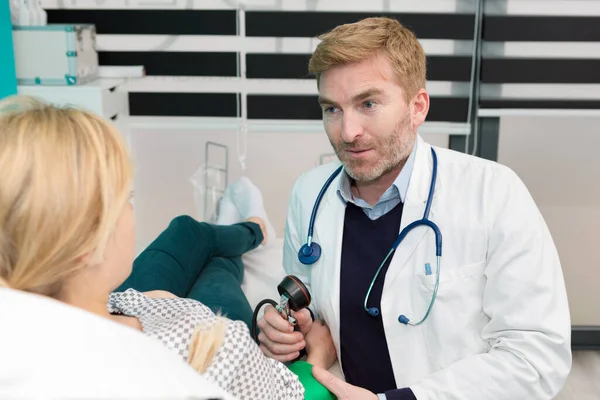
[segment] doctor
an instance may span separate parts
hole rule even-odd
[[[426,58],[416,36],[394,19],[371,18],[339,27],[320,37],[321,41],[310,60],[309,71],[316,76],[325,129],[341,163],[317,167],[299,178],[292,191],[285,234],[284,265],[287,273],[296,275],[307,285],[313,296],[312,314],[325,320],[331,332],[331,363],[339,359],[346,383],[315,367],[314,376],[341,399],[447,399],[458,400],[551,399],[561,390],[571,366],[569,310],[560,262],[548,228],[527,189],[513,171],[496,163],[426,144],[417,133],[431,105],[426,89]],[[293,360],[304,346],[303,336],[313,326],[308,311],[297,314],[301,331],[296,332],[270,307],[260,323],[263,352],[282,361]]]

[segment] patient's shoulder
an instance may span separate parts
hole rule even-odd
[[[151,298],[177,298],[179,297],[167,291],[161,290],[155,290],[151,291],[143,292],[144,295]]]

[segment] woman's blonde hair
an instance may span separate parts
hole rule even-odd
[[[318,84],[322,73],[334,67],[363,61],[378,55],[387,57],[395,71],[397,83],[403,88],[407,101],[416,95],[418,91],[426,86],[426,57],[422,47],[413,32],[404,26],[396,19],[381,17],[371,17],[353,23],[341,25],[318,37],[320,41],[309,62],[308,69],[309,73],[315,76]]]
[[[31,97],[15,96],[0,102],[0,278],[4,285],[17,289],[49,296],[57,295],[64,280],[82,267],[101,261],[110,237],[124,208],[129,201],[132,176],[132,164],[122,136],[111,124],[93,113],[73,108],[50,105]]]
[[[213,325],[209,327],[201,325],[197,326],[193,334],[190,342],[188,362],[194,369],[203,374],[209,366],[217,352],[221,346],[224,338],[229,321],[221,316],[217,316],[217,320]]]
[[[52,297],[57,295],[64,280],[83,267],[102,261],[107,244],[129,199],[133,172],[132,163],[121,134],[109,123],[95,114],[74,108],[53,106],[31,97],[15,96],[0,102],[0,285]],[[226,319],[220,318],[211,327],[197,326],[191,341],[189,364],[203,374],[221,345],[227,325]]]

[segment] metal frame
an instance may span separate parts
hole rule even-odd
[[[483,30],[482,30],[484,10],[484,0],[477,0],[474,12],[474,26],[472,52],[469,104],[467,123],[469,124],[470,130],[469,136],[465,137],[465,152],[472,154],[476,153],[468,150],[471,146],[475,151],[477,148],[477,141],[479,137],[479,123],[478,114],[480,94],[482,54]],[[474,144],[470,144],[472,138]]]
[[[468,136],[451,135],[449,144],[451,149],[475,155],[479,157],[494,161],[497,161],[498,157],[499,128],[500,124],[500,117],[476,117],[477,122],[476,127],[476,132],[471,136],[475,136],[478,140],[468,140]]]
[[[229,160],[228,147],[219,143],[208,141],[205,146],[205,157],[204,180],[204,212],[203,219],[208,221],[208,207],[209,193],[213,194],[218,193],[222,196],[228,185],[229,171]],[[225,167],[218,166],[214,166],[209,163],[209,157],[211,152],[211,148],[219,148],[224,150],[225,154]],[[225,175],[225,183],[222,189],[211,186],[209,188],[209,171],[216,171]]]
[[[572,326],[571,333],[572,333],[571,342],[571,348],[574,350],[600,350],[600,326]]]
[[[479,110],[481,87],[481,75],[483,36],[483,21],[486,4],[486,0],[477,0],[475,4],[472,60],[468,119],[468,123],[470,127],[470,132],[468,136],[454,135],[450,135],[449,140],[449,148],[454,150],[463,152],[493,161],[497,161],[498,157],[498,146],[500,117],[482,118],[479,114]]]

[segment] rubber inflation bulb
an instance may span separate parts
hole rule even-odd
[[[378,308],[374,307],[372,307],[368,309],[369,316],[370,315],[374,317],[379,315],[379,311]]]
[[[310,246],[304,244],[301,248],[298,254],[298,258],[301,263],[307,265],[313,264],[320,258],[321,252],[321,248],[318,243],[312,242]]]

